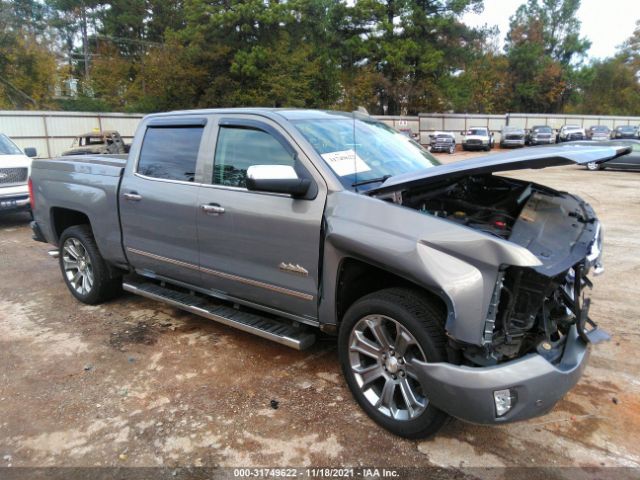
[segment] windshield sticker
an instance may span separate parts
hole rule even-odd
[[[371,169],[353,149],[326,153],[321,155],[324,159],[338,176],[343,176],[371,171]]]

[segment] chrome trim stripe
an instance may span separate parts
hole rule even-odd
[[[180,266],[194,270],[198,271],[201,269],[196,265],[195,265],[177,260],[172,259],[154,254],[144,251],[128,247],[127,246],[127,251],[136,254],[144,256],[168,263],[174,264]]]
[[[136,254],[164,262],[184,267],[189,269],[216,276],[241,283],[265,289],[297,298],[308,301],[312,301],[315,296],[308,294],[262,282],[231,274],[194,265],[189,263],[176,260],[154,254],[129,247],[127,247],[127,251]]]

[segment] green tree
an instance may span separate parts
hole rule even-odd
[[[446,107],[447,101],[443,94],[442,80],[447,78],[463,64],[473,46],[484,38],[485,31],[472,29],[461,23],[460,16],[467,11],[482,9],[482,2],[478,0],[435,1],[413,0],[363,0],[355,4],[355,16],[360,22],[364,47],[352,66],[370,65],[373,70],[380,73],[384,80],[378,91],[379,107],[376,113],[402,114],[413,113],[426,109],[439,110]]]
[[[580,0],[529,0],[520,6],[510,21],[510,29],[507,35],[505,47],[511,73],[512,110],[535,112],[556,112],[561,111],[574,89],[573,66],[581,62],[590,46],[590,42],[580,36],[580,22],[577,18],[576,14],[580,6]]]
[[[44,29],[33,25],[24,25],[23,17],[25,9],[34,8],[39,12],[38,7],[28,2],[15,2],[0,1],[0,108],[27,109],[47,108],[54,91],[56,65],[53,53],[47,48],[43,33]]]
[[[633,34],[620,48],[618,53],[614,57],[596,61],[576,72],[576,79],[578,94],[574,96],[567,110],[571,112],[591,114],[610,115],[625,115],[636,116],[640,110],[640,20]]]

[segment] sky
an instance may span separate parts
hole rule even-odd
[[[601,58],[612,56],[616,51],[616,47],[630,37],[634,30],[636,21],[640,18],[640,0],[582,0],[578,16],[582,23],[581,28],[581,34],[591,40],[592,46],[587,55],[592,58]],[[509,20],[516,10],[526,0],[484,0],[484,13],[479,15],[475,14],[467,14],[462,18],[466,24],[473,26],[481,26],[485,24],[492,26],[497,25],[500,30],[499,38],[501,47],[508,30]]]

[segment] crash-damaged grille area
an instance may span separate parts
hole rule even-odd
[[[588,297],[592,284],[586,275],[587,266],[582,262],[554,277],[545,276],[530,268],[510,267],[499,274],[485,324],[483,347],[468,346],[462,350],[467,360],[476,365],[490,365],[517,358],[532,352],[538,352],[551,361],[559,359],[563,351],[566,336],[570,328],[576,324],[579,333],[588,342],[587,332],[593,324],[588,317],[590,302]]]

